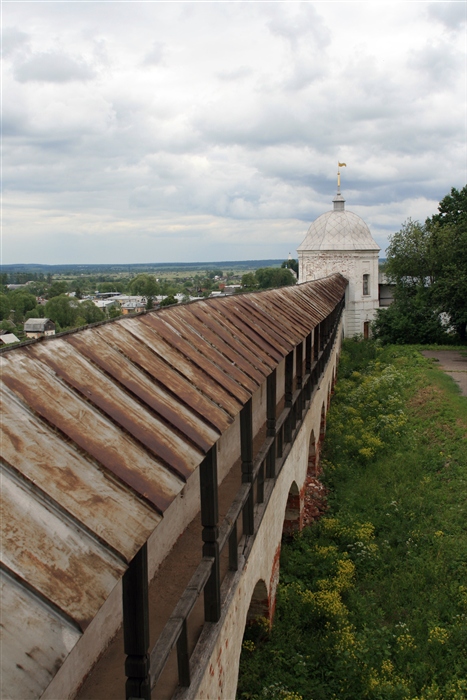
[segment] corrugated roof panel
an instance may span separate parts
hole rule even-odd
[[[239,363],[244,360],[227,347],[227,351],[231,357],[233,354],[235,357],[231,359],[220,351],[215,344],[216,340],[216,336],[207,328],[198,323],[196,318],[188,307],[182,307],[179,309],[176,307],[170,317],[170,326],[185,340],[198,350],[197,351],[201,354],[227,374],[229,381],[233,380],[248,392],[254,392],[260,385],[256,382],[240,368]]]
[[[149,324],[142,322],[151,314],[132,319],[123,319],[119,322],[136,337],[143,341],[152,351],[156,353],[183,376],[188,382],[196,387],[199,392],[204,394],[225,411],[231,418],[235,417],[241,408],[241,402],[233,397],[219,382],[214,380],[209,373],[195,364],[180,351],[167,342]]]
[[[66,441],[20,402],[12,392],[3,386],[0,400],[2,407],[2,456],[6,463],[46,494],[74,518],[85,523],[87,528],[121,555],[125,560],[130,561],[161,520],[161,516],[144,501],[140,500],[131,490],[109,477],[108,473],[76,449],[73,443]]]
[[[144,337],[136,336],[127,328],[121,322],[109,324],[96,328],[95,332],[124,355],[143,371],[150,375],[151,379],[160,385],[180,403],[190,408],[208,424],[215,428],[219,435],[231,424],[232,418],[215,402],[199,390],[197,386],[190,382],[164,359],[144,342]]]
[[[233,397],[239,401],[241,405],[248,400],[249,394],[235,379],[230,376],[228,363],[217,353],[213,352],[204,339],[199,336],[194,339],[192,334],[190,340],[183,336],[190,336],[189,331],[182,336],[170,314],[165,322],[164,317],[154,314],[147,314],[142,321],[156,331],[158,335],[205,373],[211,377]]]
[[[2,672],[0,676],[0,697],[6,700],[37,700],[50,682],[80,637],[80,632],[12,578],[0,570],[2,613]]]
[[[224,329],[218,328],[213,331],[213,324],[208,325],[207,323],[203,322],[193,309],[189,314],[185,314],[182,322],[194,330],[197,334],[201,336],[214,348],[220,353],[232,364],[239,369],[242,374],[242,383],[244,383],[246,375],[247,387],[253,391],[264,381],[264,374],[256,368],[257,362],[249,361],[246,357],[246,348],[243,348],[237,344],[237,348],[232,338],[229,339],[230,342],[225,342],[224,337],[226,334]]]
[[[251,375],[254,379],[263,378],[268,375],[270,371],[270,367],[265,360],[258,352],[254,353],[252,350],[252,342],[242,334],[237,331],[234,336],[232,327],[224,317],[216,314],[213,308],[208,305],[204,306],[203,301],[192,305],[192,316],[212,330],[215,335],[223,342],[234,350],[240,357],[245,358],[245,371],[250,372],[254,369],[256,373]]]
[[[197,302],[202,309],[206,304],[206,311],[227,330],[242,345],[248,348],[257,355],[257,362],[267,368],[267,375],[273,369],[282,358],[281,354],[265,340],[261,336],[258,331],[248,325],[238,316],[232,313],[226,314],[220,303],[224,299],[216,299],[217,305],[213,303],[209,304],[210,300],[206,300],[206,302]]]
[[[124,572],[127,563],[158,526],[161,516],[183,487],[183,479],[193,472],[209,449],[227,429],[256,388],[308,332],[330,313],[344,293],[348,282],[338,274],[299,286],[216,299],[156,311],[3,351],[1,360],[4,389],[2,430],[4,526],[3,563],[7,570],[3,605],[5,638],[8,648],[2,660],[9,668],[2,676],[9,689],[1,696],[21,698],[39,697],[79,637],[78,625],[84,630]]]
[[[236,302],[237,312],[250,321],[254,323],[255,328],[260,331],[263,337],[269,338],[271,343],[284,355],[288,353],[295,344],[291,337],[295,338],[296,332],[291,325],[289,320],[285,326],[277,322],[271,314],[265,314],[263,310],[255,302],[255,294],[249,294],[247,295],[238,295]]]
[[[200,414],[194,412],[182,404],[180,400],[164,389],[145,373],[126,356],[110,345],[101,336],[90,329],[81,333],[69,336],[66,340],[83,355],[90,360],[140,401],[157,414],[175,430],[179,432],[202,450],[207,451],[218,438],[218,432],[208,425]]]
[[[28,349],[30,354],[46,364],[63,380],[83,397],[107,415],[112,421],[125,430],[184,479],[188,478],[202,459],[203,453],[192,445],[154,415],[146,410],[116,383],[93,365],[68,343],[58,338],[51,351],[50,345],[34,346]]]
[[[125,565],[107,550],[37,498],[37,494],[27,489],[2,468],[2,518],[1,523],[3,564],[11,571],[48,599],[73,620],[84,630],[94,617],[126,569]]]
[[[290,346],[284,344],[283,340],[277,337],[273,330],[261,319],[260,321],[255,314],[250,315],[249,310],[243,302],[239,303],[240,298],[250,296],[248,295],[234,295],[234,297],[219,299],[219,305],[221,313],[228,316],[232,323],[236,326],[248,337],[260,347],[262,351],[269,355],[275,360],[274,367],[280,362],[287,353]]]
[[[21,348],[21,353],[4,355],[2,359],[2,378],[5,384],[24,400],[37,413],[54,426],[116,476],[155,506],[160,512],[164,511],[183,487],[183,482],[149,454],[128,435],[103,416],[89,403],[80,397],[56,377],[46,366],[30,357],[25,356],[24,351],[28,348]]]

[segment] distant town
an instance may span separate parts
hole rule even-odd
[[[23,264],[3,266],[0,281],[0,347],[124,316],[178,303],[184,303],[209,297],[230,295],[238,292],[295,284],[298,270],[297,261],[289,256],[288,260],[229,261],[198,263],[176,263],[116,265],[49,265]]]

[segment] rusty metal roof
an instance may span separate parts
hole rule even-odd
[[[38,698],[123,574],[127,564],[157,526],[164,513],[203,458],[269,373],[339,302],[348,283],[340,274],[301,285],[174,306],[1,350],[3,545],[4,644],[2,697]]]

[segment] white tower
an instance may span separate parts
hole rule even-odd
[[[346,307],[344,325],[345,336],[350,337],[361,334],[368,338],[370,323],[375,315],[375,310],[379,307],[378,266],[379,247],[374,240],[366,223],[357,215],[345,210],[345,201],[340,191],[340,178],[338,172],[338,187],[336,196],[333,200],[334,209],[318,217],[311,225],[304,240],[298,248],[299,272],[299,282],[314,280],[336,272],[343,274],[350,281],[346,294]]]

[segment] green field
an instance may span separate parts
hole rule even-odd
[[[339,378],[328,418],[322,477],[328,489],[328,513],[289,544],[283,544],[281,575],[275,619],[271,632],[265,620],[259,620],[245,631],[237,698],[296,700],[464,700],[467,693],[467,399],[461,396],[455,382],[411,346],[378,348],[373,342],[346,341],[339,370]]]

